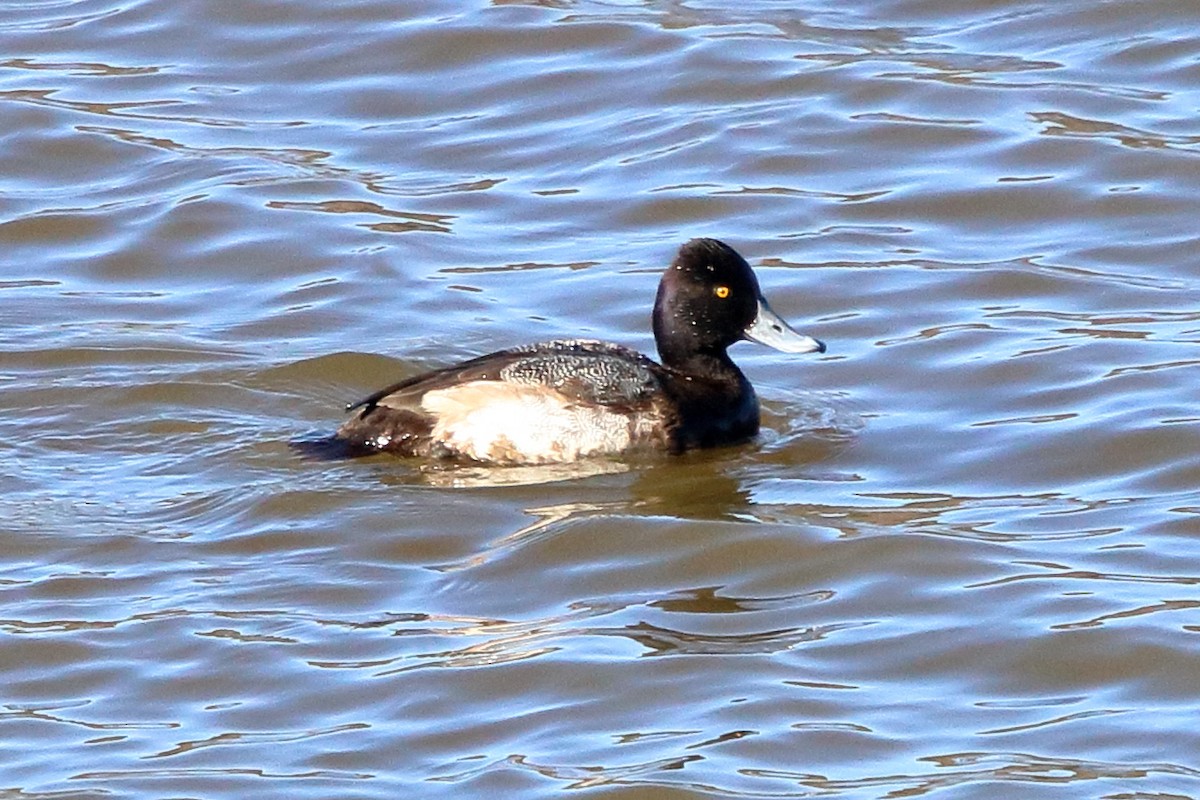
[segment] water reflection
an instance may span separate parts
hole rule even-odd
[[[628,636],[648,649],[647,656],[743,655],[782,653],[803,644],[817,642],[838,631],[859,627],[863,623],[852,623],[804,628],[789,628],[740,634],[722,635],[705,634],[671,629],[643,622],[621,629],[592,629],[592,634]]]
[[[430,486],[445,488],[472,489],[494,487],[532,486],[584,479],[597,476],[623,474],[634,468],[627,462],[602,459],[592,459],[572,463],[520,466],[493,466],[480,464],[423,462],[413,463],[411,475],[414,479]],[[529,510],[530,514],[539,515],[537,510]]]
[[[533,522],[488,543],[476,553],[462,560],[433,567],[441,571],[451,571],[479,567],[494,559],[506,557],[518,548],[555,535],[562,530],[564,522],[579,517],[600,514],[618,513],[628,508],[625,502],[606,503],[565,503],[556,505],[526,508],[524,513],[535,518]],[[490,482],[482,485],[504,485]]]
[[[0,68],[24,69],[38,71],[65,72],[72,75],[89,76],[123,76],[155,74],[160,71],[159,67],[150,66],[130,67],[91,62],[57,62],[26,58],[0,60]]]
[[[490,772],[512,768],[528,770],[544,777],[564,782],[564,789],[586,789],[609,785],[648,784],[652,786],[657,782],[653,776],[660,772],[682,770],[688,763],[704,759],[701,755],[689,755],[609,767],[590,765],[573,766],[538,763],[524,755],[516,754],[494,762],[468,770],[432,777],[430,781],[457,783],[476,779]]]
[[[808,602],[823,602],[832,599],[834,593],[827,590],[814,591],[801,594],[767,598],[735,597],[721,594],[722,587],[703,587],[694,589],[676,591],[671,597],[650,602],[648,606],[670,612],[683,613],[718,614],[743,613],[763,610],[782,605],[792,605],[801,600]]]
[[[1088,784],[1116,779],[1143,779],[1161,775],[1200,778],[1200,771],[1174,764],[1158,762],[1133,763],[1075,759],[1067,757],[1050,757],[1021,753],[979,751],[924,757],[919,760],[933,764],[934,771],[840,779],[804,773],[779,770],[748,770],[747,774],[758,777],[791,781],[826,794],[838,795],[865,789],[886,790],[886,797],[919,796],[982,782],[1001,784]]]
[[[841,537],[900,530],[964,539],[995,542],[1065,541],[1111,537],[1137,524],[1132,509],[1128,525],[1112,525],[1112,510],[1129,505],[1128,498],[1088,499],[1051,493],[980,496],[958,496],[936,493],[906,492],[857,492],[852,482],[849,494],[831,492],[828,484],[815,488],[803,480],[768,479],[754,482],[752,489],[754,518],[764,522],[805,521],[834,529]],[[836,495],[838,502],[812,502],[814,494]],[[1087,525],[1088,518],[1105,520],[1111,524]]]
[[[874,624],[867,622],[847,622],[791,627],[761,629],[763,620],[795,616],[798,609],[832,599],[832,592],[820,591],[802,595],[761,598],[722,597],[714,603],[696,598],[717,597],[714,589],[698,589],[675,593],[669,598],[617,597],[599,601],[575,602],[563,613],[519,620],[452,617],[443,615],[402,615],[349,627],[386,633],[391,643],[385,649],[403,651],[373,658],[346,660],[315,659],[308,662],[314,667],[339,670],[367,670],[375,677],[393,676],[429,668],[467,669],[498,666],[568,652],[585,652],[592,648],[587,641],[594,637],[626,640],[639,644],[642,656],[748,655],[786,652],[802,645],[819,642],[836,633]],[[738,633],[720,633],[681,629],[650,621],[649,616],[667,620],[677,613],[725,616],[753,612],[758,615],[742,624],[748,629]],[[710,623],[697,619],[697,626],[712,624],[726,628],[730,620],[716,618]],[[620,624],[595,624],[603,619]],[[346,622],[325,622],[345,626]]]
[[[436,214],[388,209],[375,202],[344,200],[327,200],[314,202],[284,201],[271,201],[266,204],[268,208],[287,210],[377,216],[402,220],[398,222],[383,222],[359,223],[375,231],[390,233],[418,231],[449,233],[455,216],[448,214]]]

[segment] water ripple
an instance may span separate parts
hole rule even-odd
[[[1196,9],[1187,3],[923,4],[634,3],[599,0],[314,4],[57,1],[7,4],[0,23],[0,328],[0,578],[5,788],[12,797],[343,797],[557,796],[586,788],[621,796],[770,797],[956,795],[1188,797],[1200,794],[1195,691],[1199,416],[1193,406],[1200,319],[1195,307]],[[288,445],[330,434],[345,402],[386,382],[521,342],[589,335],[653,352],[649,315],[659,274],[684,239],[724,237],[749,259],[775,309],[830,345],[827,355],[803,360],[743,344],[731,350],[760,395],[764,430],[752,443],[709,452],[530,469],[393,460],[319,461]]]

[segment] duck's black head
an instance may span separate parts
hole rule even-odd
[[[664,272],[658,290],[653,315],[653,329],[660,357],[665,365],[684,370],[691,366],[714,358],[726,363],[725,349],[741,339],[751,339],[785,352],[824,352],[825,345],[814,338],[798,333],[772,311],[761,293],[756,277],[747,262],[731,247],[715,239],[693,239],[682,246],[670,267]]]

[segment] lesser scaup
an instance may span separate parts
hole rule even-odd
[[[683,245],[660,281],[653,312],[653,331],[662,364],[626,347],[597,340],[559,340],[507,349],[398,382],[346,407],[356,414],[339,428],[337,435],[355,453],[386,451],[409,456],[456,458],[495,463],[563,463],[585,457],[645,450],[676,452],[744,441],[759,430],[759,405],[752,386],[725,351],[738,340],[750,339],[788,353],[825,352],[824,343],[796,332],[770,309],[747,262],[730,246],[713,239],[695,239]]]

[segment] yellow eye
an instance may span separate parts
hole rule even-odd
[[[727,298],[730,294],[730,290],[728,286],[720,285],[715,288],[714,292],[717,297],[723,299]]]

